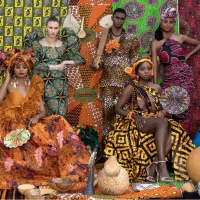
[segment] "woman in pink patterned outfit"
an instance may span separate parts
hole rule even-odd
[[[155,33],[155,39],[152,43],[152,59],[154,63],[155,67],[154,76],[154,82],[157,83],[157,71],[158,67],[157,56],[159,57],[160,63],[164,66],[163,81],[161,87],[164,89],[170,86],[178,86],[186,89],[191,98],[194,87],[194,78],[192,68],[185,62],[194,54],[200,50],[200,42],[190,38],[184,35],[178,34],[173,34],[176,21],[176,17],[177,13],[174,8],[170,8],[162,12],[160,25]],[[189,110],[179,115],[175,115],[171,116],[177,121],[180,122],[183,127],[187,132],[191,132],[191,114]],[[182,45],[184,43],[191,44],[197,47],[187,55],[185,57]]]

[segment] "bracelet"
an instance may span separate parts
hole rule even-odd
[[[130,111],[126,117],[127,118],[130,120],[134,120],[134,117],[133,119],[132,114],[136,114],[135,113],[134,111]]]

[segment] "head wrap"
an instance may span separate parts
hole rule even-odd
[[[35,63],[35,61],[33,57],[34,55],[32,49],[26,50],[28,51],[17,49],[12,49],[7,52],[6,53],[6,58],[7,58],[5,62],[6,66],[10,68],[12,68],[16,65],[25,64],[30,71],[32,67]]]
[[[167,18],[172,18],[174,22],[175,21],[176,21],[177,12],[175,8],[167,8],[166,10],[161,12],[161,20],[165,20]]]
[[[151,64],[153,70],[154,66],[154,65],[150,58],[151,57],[144,57],[140,59],[131,66],[133,67],[126,67],[124,71],[132,78],[135,78],[136,76],[135,70],[138,65],[139,64],[145,62],[147,62]]]

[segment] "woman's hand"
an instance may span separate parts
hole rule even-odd
[[[34,124],[38,123],[38,122],[40,118],[38,115],[35,116],[30,119],[30,124],[34,125]]]
[[[160,110],[157,115],[158,117],[163,118],[164,118],[166,113],[167,113],[167,110]]]
[[[190,57],[190,54],[189,54],[185,56],[185,62],[187,62]]]
[[[60,64],[56,65],[49,65],[49,70],[53,70],[64,71],[65,67],[65,65],[63,64]]]
[[[145,118],[139,115],[132,114],[134,115],[131,116],[135,119],[136,125],[136,127],[142,129],[144,126],[145,122]]]
[[[66,66],[65,65],[65,64],[60,63],[62,64],[58,65],[58,69],[56,70],[60,71],[64,71]]]
[[[76,63],[72,60],[66,60],[61,63],[63,65],[74,65]]]
[[[11,79],[11,77],[9,69],[7,69],[6,73],[6,77],[5,81],[8,83],[10,83]]]

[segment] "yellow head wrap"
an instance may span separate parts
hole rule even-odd
[[[123,70],[132,78],[135,78],[136,76],[135,69],[138,65],[140,63],[147,62],[151,64],[153,70],[154,66],[154,64],[153,63],[149,57],[144,57],[146,58],[142,58],[133,64],[132,67],[127,67]]]

